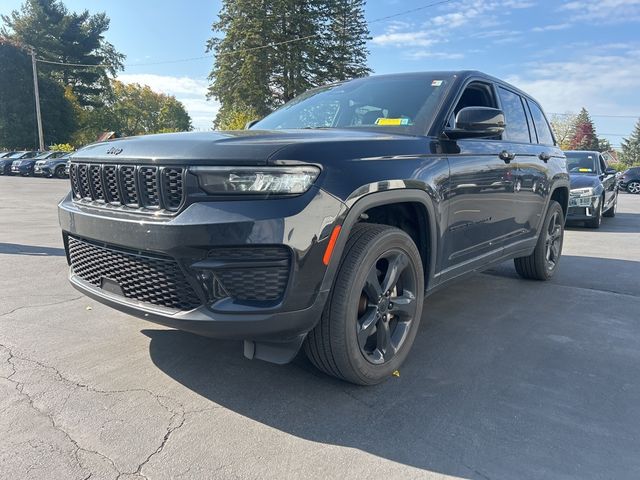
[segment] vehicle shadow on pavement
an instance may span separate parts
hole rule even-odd
[[[602,223],[599,229],[592,229],[584,225],[584,222],[567,221],[566,229],[571,230],[582,230],[596,232],[633,233],[640,233],[640,215],[633,213],[622,213],[618,212],[614,218],[603,218]]]
[[[7,243],[0,242],[0,254],[22,255],[35,256],[65,256],[65,252],[64,248],[49,247]]]
[[[150,339],[150,356],[155,365],[176,381],[216,404],[275,429],[311,441],[353,448],[402,464],[442,474],[472,478],[636,478],[640,475],[640,459],[637,455],[637,432],[640,427],[640,409],[636,408],[640,392],[640,324],[609,311],[610,294],[578,289],[571,290],[572,303],[567,301],[568,289],[551,283],[518,281],[496,274],[474,276],[427,299],[423,323],[410,355],[399,375],[376,387],[357,387],[318,373],[301,354],[292,365],[280,366],[242,359],[240,343],[214,340],[172,330],[143,330]],[[592,259],[592,267],[618,261]],[[583,258],[564,258],[565,266]]]

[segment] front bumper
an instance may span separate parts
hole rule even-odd
[[[127,297],[123,290],[103,288],[80,277],[71,266],[69,279],[74,287],[98,301],[124,312],[156,323],[202,335],[219,338],[279,342],[286,342],[301,336],[313,328],[321,314],[328,292],[321,289],[326,269],[322,259],[333,226],[340,222],[347,209],[342,202],[320,189],[313,188],[305,194],[295,198],[260,200],[240,200],[194,203],[175,216],[155,217],[151,215],[129,214],[75,204],[68,195],[59,205],[59,213],[68,259],[71,265],[69,245],[70,237],[108,248],[121,249],[128,255],[156,255],[176,262],[201,301],[200,305],[186,310],[169,308]],[[245,259],[238,257],[211,261],[211,253],[218,249],[234,247],[275,247],[285,247],[291,253],[288,277],[283,294],[276,299],[264,300],[239,300],[231,295],[212,298],[202,273],[204,268],[212,268],[214,277],[218,276],[216,268],[239,269]],[[249,285],[257,283],[249,278]],[[157,289],[163,288],[158,281]]]
[[[567,221],[585,221],[596,217],[600,201],[602,197],[598,196],[590,196],[588,197],[570,197],[569,202],[569,206],[567,214]]]
[[[34,172],[33,170],[34,175],[41,176],[51,176],[54,174],[53,173],[52,169],[48,166],[44,165],[36,165],[34,168]]]
[[[11,169],[11,173],[15,175],[28,175],[32,173],[33,167],[31,166],[12,166]]]

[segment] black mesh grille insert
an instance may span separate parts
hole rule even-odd
[[[117,282],[127,298],[151,304],[181,310],[189,310],[198,307],[201,303],[192,287],[188,282],[178,264],[171,258],[144,256],[113,248],[106,248],[69,236],[69,254],[73,271],[80,278],[97,287],[102,288],[103,278]]]
[[[283,296],[288,282],[290,266],[290,251],[285,247],[274,246],[270,247],[243,247],[217,248],[210,251],[208,255],[210,259],[228,262],[226,267],[215,271],[215,275],[229,296],[237,300],[252,300],[261,301],[278,299]],[[249,266],[252,261],[255,266]],[[260,266],[261,261],[264,265]],[[243,266],[244,262],[247,266]]]
[[[174,210],[178,209],[182,201],[183,183],[183,174],[181,169],[175,168],[165,168],[163,171],[163,186],[164,190],[165,206],[167,209]]]
[[[120,203],[120,196],[118,188],[117,175],[117,167],[113,165],[104,166],[103,171],[107,196],[108,196],[107,201],[116,203]]]
[[[112,206],[119,205],[144,211],[146,209],[156,211],[160,210],[175,211],[179,209],[184,199],[184,169],[177,167],[165,167],[149,166],[86,164],[73,162],[70,166],[70,178],[74,200],[83,202],[90,201],[98,205],[105,202]]]

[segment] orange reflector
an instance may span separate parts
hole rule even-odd
[[[332,232],[327,246],[323,257],[323,261],[324,265],[328,265],[340,232],[342,226],[338,225],[334,227]]]

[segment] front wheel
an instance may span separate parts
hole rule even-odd
[[[565,221],[562,208],[558,202],[551,200],[536,246],[533,253],[526,257],[515,258],[514,262],[517,273],[523,278],[527,279],[544,280],[549,280],[556,272],[561,255],[563,242]]]
[[[595,213],[592,219],[585,222],[586,226],[593,229],[599,229],[602,223],[604,198],[603,196],[598,202],[598,206]]]
[[[60,179],[62,179],[66,178],[65,171],[65,167],[64,165],[60,165],[62,166],[57,167],[55,171],[55,176]]]
[[[421,258],[416,246],[410,237],[400,229],[385,225],[357,224],[349,237],[331,294],[319,323],[308,335],[305,344],[305,352],[313,364],[323,372],[356,384],[371,385],[379,383],[390,377],[406,358],[415,338],[421,317],[424,294],[424,277]]]
[[[603,216],[606,217],[611,218],[615,217],[617,210],[618,197],[618,193],[616,189],[613,205],[607,210],[603,213]]]

